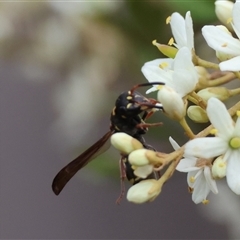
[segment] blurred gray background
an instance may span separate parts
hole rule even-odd
[[[123,199],[119,207],[115,202],[120,193],[120,185],[118,163],[119,155],[116,150],[111,149],[84,168],[70,181],[59,196],[55,196],[51,189],[52,180],[58,171],[108,131],[110,113],[116,99],[122,91],[130,89],[133,85],[146,81],[141,73],[140,69],[144,62],[163,57],[150,42],[155,39],[162,43],[167,43],[171,36],[170,26],[165,25],[165,19],[176,10],[184,15],[190,9],[194,23],[195,35],[198,36],[203,25],[217,20],[214,14],[214,1],[184,1],[151,1],[74,2],[30,2],[0,3],[0,141],[0,239],[180,239],[216,239],[239,238],[238,224],[239,198],[222,186],[222,195],[210,197],[210,204],[206,206],[194,204],[187,190],[186,174],[176,173],[164,187],[162,193],[154,202],[142,205],[135,205]],[[172,150],[167,140],[170,134],[182,145],[186,140],[180,127],[174,122],[168,121],[161,113],[157,113],[150,121],[155,122],[164,121],[164,127],[150,129],[145,139],[158,150],[168,152]],[[195,41],[200,55],[204,56],[202,49],[205,44],[201,36]],[[234,211],[229,210],[229,201],[231,206]],[[126,181],[126,188],[131,185]],[[143,94],[146,89],[140,89]]]

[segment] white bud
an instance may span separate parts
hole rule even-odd
[[[226,0],[219,0],[215,1],[215,12],[219,20],[225,25],[226,25],[229,30],[232,30],[232,27],[230,23],[227,23],[230,21],[228,20],[232,18],[232,11],[234,4],[233,2]]]
[[[206,101],[212,97],[218,98],[219,100],[223,101],[228,99],[231,95],[231,91],[228,89],[224,87],[208,87],[210,88],[206,88],[201,90],[196,94]]]
[[[185,115],[186,115],[186,111],[183,100],[179,94],[173,89],[165,85],[158,91],[158,100],[162,103],[164,111],[164,113],[170,117],[171,118],[177,120],[182,120]]]
[[[197,123],[205,123],[209,121],[207,114],[205,110],[198,106],[190,106],[187,111],[187,114],[190,119]]]
[[[128,157],[128,161],[129,161],[131,165],[138,166],[143,166],[149,164],[149,162],[146,156],[146,152],[149,150],[145,149],[139,149],[137,150],[136,150],[130,153]]]
[[[127,154],[128,154],[137,149],[139,149],[143,148],[143,146],[141,142],[140,142],[136,139],[125,133],[121,132],[117,133],[116,133],[111,136],[111,144],[118,150],[122,153]]]
[[[224,161],[222,156],[219,156],[214,162],[212,168],[212,172],[213,178],[217,179],[222,178],[226,176],[226,165],[227,165],[226,161]]]
[[[152,188],[157,182],[157,180],[151,179],[146,179],[148,180],[143,180],[140,182],[132,186],[128,191],[127,196],[127,200],[134,203],[139,204],[147,202],[152,201],[159,195],[160,191],[160,189],[154,190],[156,191],[150,192],[150,191]]]
[[[201,66],[195,66],[195,68],[197,72],[199,77],[205,79],[209,79],[210,77],[210,75],[206,68]]]
[[[143,178],[143,179],[150,175],[152,173],[154,168],[153,165],[143,165],[145,166],[136,167],[136,169],[134,171],[134,175],[138,177]]]

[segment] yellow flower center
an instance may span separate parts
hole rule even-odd
[[[240,137],[235,137],[231,139],[229,143],[229,144],[233,149],[237,149],[240,148]]]

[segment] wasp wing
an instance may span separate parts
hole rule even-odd
[[[59,171],[59,172],[55,177],[53,180],[52,187],[53,192],[57,195],[59,195],[59,194],[70,179],[82,168],[92,160],[102,153],[106,151],[110,146],[110,142],[108,141],[110,137],[113,133],[112,131],[107,132],[105,135],[89,148],[84,152]]]

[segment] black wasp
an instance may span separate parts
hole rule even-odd
[[[149,126],[157,126],[161,123],[151,124],[145,123],[144,121],[153,114],[154,110],[158,108],[162,109],[156,100],[147,98],[143,96],[135,91],[139,87],[153,85],[164,85],[160,82],[153,82],[149,83],[140,84],[135,86],[129,91],[124,92],[120,94],[116,101],[115,105],[111,113],[110,122],[110,130],[105,135],[89,148],[63,168],[58,173],[53,180],[52,187],[53,191],[57,196],[60,193],[70,179],[82,168],[99,155],[108,149],[104,147],[112,134],[119,132],[123,132],[131,136],[141,142],[145,148],[150,149],[154,149],[146,143],[142,135],[146,133]],[[134,184],[140,181],[141,179],[136,178],[134,174],[130,164],[127,159],[127,156],[122,156],[120,161],[121,177],[126,177]]]

